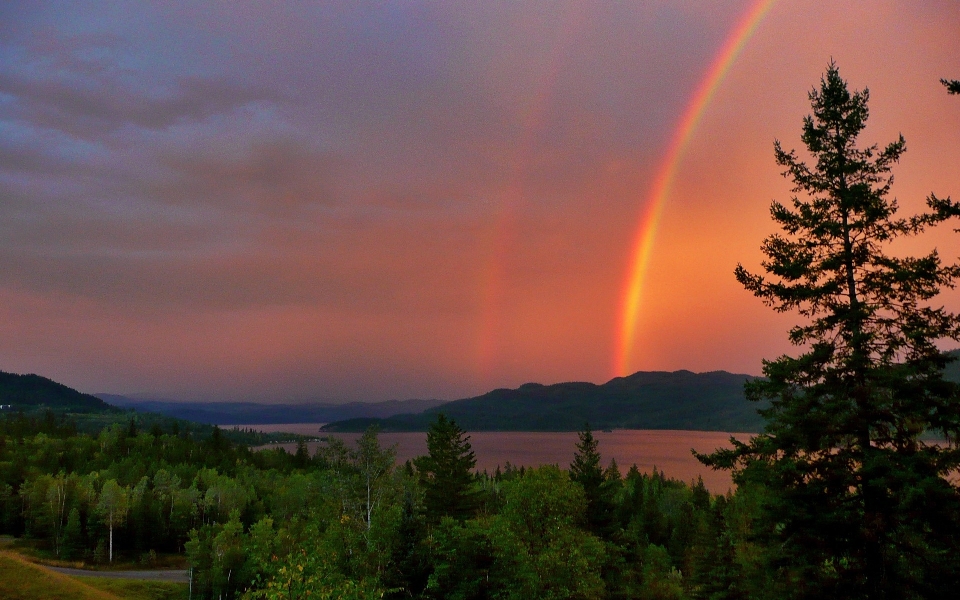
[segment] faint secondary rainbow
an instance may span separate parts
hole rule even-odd
[[[665,203],[671,192],[683,153],[713,96],[735,60],[764,17],[777,0],[757,0],[743,16],[726,40],[707,71],[682,115],[670,141],[668,148],[649,193],[645,212],[641,219],[633,247],[632,260],[622,298],[621,316],[615,353],[615,376],[628,374],[635,343],[635,336],[649,262],[656,232]]]
[[[510,170],[495,213],[489,243],[489,256],[480,276],[480,315],[476,354],[476,372],[482,379],[493,376],[499,350],[505,287],[504,282],[507,263],[514,246],[517,233],[516,218],[525,196],[525,179],[535,158],[537,136],[540,132],[563,67],[564,53],[572,47],[576,39],[588,24],[588,4],[580,0],[573,0],[563,5],[563,9],[556,20],[556,37],[544,47],[549,48],[546,67],[540,78],[532,83],[530,95],[520,114],[520,135],[507,162]]]

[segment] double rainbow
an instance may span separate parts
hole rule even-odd
[[[656,233],[665,204],[670,194],[684,152],[708,105],[726,74],[766,14],[770,11],[776,0],[757,0],[742,17],[717,54],[682,115],[671,139],[662,163],[649,193],[647,207],[638,228],[633,247],[632,260],[625,288],[622,294],[622,308],[616,344],[614,364],[615,376],[627,375],[630,371],[630,361],[635,344],[636,326],[641,309],[648,267]]]

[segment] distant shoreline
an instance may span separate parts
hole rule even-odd
[[[623,474],[634,464],[643,472],[649,472],[656,468],[668,477],[690,482],[701,476],[707,488],[714,493],[724,493],[733,488],[732,479],[727,471],[714,471],[698,462],[690,451],[709,452],[721,447],[728,447],[731,435],[743,441],[756,434],[737,432],[694,431],[684,430],[619,430],[594,432],[605,467],[614,458]],[[555,464],[566,468],[572,460],[578,438],[577,432],[468,432],[471,445],[476,455],[478,471],[494,472],[498,466],[503,469],[508,462],[514,466],[532,467],[544,464]],[[389,432],[378,435],[382,446],[396,446],[398,464],[427,453],[425,432]],[[351,444],[360,436],[356,433],[318,433],[319,424],[286,424],[299,426],[305,435],[321,437],[337,437]],[[295,451],[296,443],[283,443],[258,447],[263,448],[281,447],[291,452]],[[312,455],[323,442],[307,442],[308,449]],[[256,429],[261,425],[245,426]],[[263,427],[280,427],[272,424]]]

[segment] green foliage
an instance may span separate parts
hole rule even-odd
[[[492,519],[490,535],[500,573],[510,578],[507,596],[517,598],[601,598],[604,586],[599,571],[603,560],[603,545],[598,539],[581,528],[585,521],[586,501],[582,488],[571,481],[568,474],[553,465],[528,470],[522,477],[504,483],[505,502],[501,513]]]
[[[370,600],[382,598],[383,592],[374,582],[368,580],[356,581],[346,578],[336,567],[337,556],[326,553],[319,548],[301,548],[276,561],[275,573],[263,587],[246,592],[241,597],[246,600],[298,600],[302,599],[335,600]]]
[[[113,562],[169,561],[170,553],[183,553],[193,573],[193,598],[339,597],[428,598],[618,598],[694,596],[704,580],[703,572],[725,573],[756,598],[771,582],[763,578],[765,547],[748,539],[754,528],[755,505],[733,496],[726,511],[727,562],[700,558],[717,546],[708,527],[713,500],[701,484],[692,486],[632,467],[623,477],[614,462],[604,470],[597,446],[580,444],[583,464],[572,471],[600,473],[599,493],[609,504],[609,522],[598,538],[590,524],[589,502],[583,486],[557,467],[517,468],[509,465],[492,476],[468,472],[469,489],[481,502],[482,509],[459,518],[427,519],[427,487],[412,463],[396,468],[392,449],[381,447],[376,432],[370,430],[356,447],[330,437],[309,460],[276,449],[255,451],[234,444],[223,431],[218,439],[193,437],[182,428],[176,435],[125,422],[106,427],[95,436],[78,432],[59,421],[14,416],[0,422],[0,505],[13,508],[0,519],[4,533],[25,534],[40,556],[64,558],[106,564],[110,559],[110,509],[113,505]],[[447,420],[438,439],[454,458],[470,457],[465,436]]]
[[[96,510],[105,521],[109,530],[109,562],[113,563],[113,550],[114,528],[125,520],[129,507],[130,494],[127,487],[119,485],[113,478],[103,484],[96,506]]]
[[[649,544],[643,554],[642,561],[642,572],[643,584],[638,597],[644,600],[683,600],[686,596],[682,583],[682,574],[671,563],[670,556],[666,549],[659,545]]]
[[[505,576],[499,569],[489,530],[489,521],[468,521],[463,523],[446,516],[432,532],[430,543],[431,560],[433,567],[423,594],[429,598],[459,600],[494,597],[506,587]]]
[[[188,584],[154,581],[98,577],[88,577],[84,576],[76,579],[91,587],[112,594],[117,597],[127,600],[189,600]]]
[[[586,520],[589,528],[594,534],[604,537],[610,533],[613,520],[613,498],[617,491],[620,475],[615,462],[611,464],[611,468],[605,473],[601,466],[601,458],[598,448],[598,442],[593,436],[589,425],[585,425],[583,431],[579,432],[574,459],[570,466],[570,478],[583,488],[587,502],[586,511]]]
[[[233,511],[226,523],[215,523],[203,525],[200,529],[191,531],[190,539],[185,545],[188,561],[193,567],[193,580],[198,597],[233,597],[239,591],[247,588],[253,577],[244,545],[245,538],[238,511]]]
[[[428,520],[433,523],[438,523],[442,517],[451,517],[462,521],[472,516],[479,506],[479,498],[475,488],[473,470],[476,464],[476,459],[469,443],[469,437],[453,420],[449,420],[441,412],[427,432],[427,442],[428,454],[418,458],[415,462],[424,492],[424,508]]]
[[[796,311],[804,320],[790,331],[790,340],[808,350],[796,358],[786,356],[764,363],[765,378],[746,385],[749,398],[771,400],[771,407],[763,412],[767,431],[746,444],[702,458],[707,464],[734,469],[735,482],[760,482],[768,489],[763,526],[782,580],[793,582],[793,594],[800,597],[932,597],[946,594],[960,574],[960,495],[949,478],[960,465],[960,451],[954,442],[934,444],[923,436],[932,431],[955,441],[960,431],[960,393],[957,385],[942,379],[949,358],[936,345],[943,339],[960,339],[960,319],[930,302],[944,288],[952,287],[960,272],[958,265],[943,265],[936,250],[917,258],[890,255],[889,243],[960,215],[959,204],[930,195],[928,212],[908,218],[897,218],[897,202],[888,198],[892,177],[888,172],[906,148],[902,137],[883,148],[859,148],[856,143],[868,117],[868,92],[850,92],[832,63],[817,90],[809,93],[814,115],[804,118],[802,139],[814,163],[811,167],[776,143],[776,158],[803,197],[794,197],[789,207],[774,201],[770,212],[784,232],[767,237],[763,245],[769,279],[737,267],[737,280],[776,311]]]
[[[390,480],[393,472],[396,452],[394,448],[381,449],[378,436],[379,429],[374,425],[366,431],[357,442],[357,451],[351,454],[359,479],[361,490],[364,523],[367,531],[366,540],[369,549],[374,542],[373,537],[374,517],[389,498],[390,492],[394,490]]]
[[[83,533],[79,509],[74,506],[70,511],[63,534],[61,555],[64,559],[69,560],[76,558],[81,554],[84,546]]]

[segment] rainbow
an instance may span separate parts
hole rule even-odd
[[[505,267],[516,233],[516,215],[525,195],[525,179],[535,152],[536,137],[543,127],[543,122],[563,67],[564,52],[571,47],[588,23],[586,3],[574,2],[566,5],[556,21],[556,36],[549,44],[547,67],[538,80],[532,83],[532,91],[520,114],[521,134],[514,147],[514,154],[508,162],[511,167],[496,210],[488,246],[489,259],[481,273],[479,299],[480,315],[476,349],[476,373],[485,379],[493,374],[499,343],[498,330],[503,302]]]
[[[749,10],[743,15],[717,54],[682,115],[670,141],[668,148],[649,193],[646,209],[641,219],[633,247],[632,259],[622,298],[621,316],[617,333],[614,364],[615,376],[627,375],[630,371],[630,362],[635,343],[635,336],[649,262],[656,233],[665,204],[671,192],[684,151],[713,96],[735,60],[766,14],[770,11],[776,0],[756,0]]]

